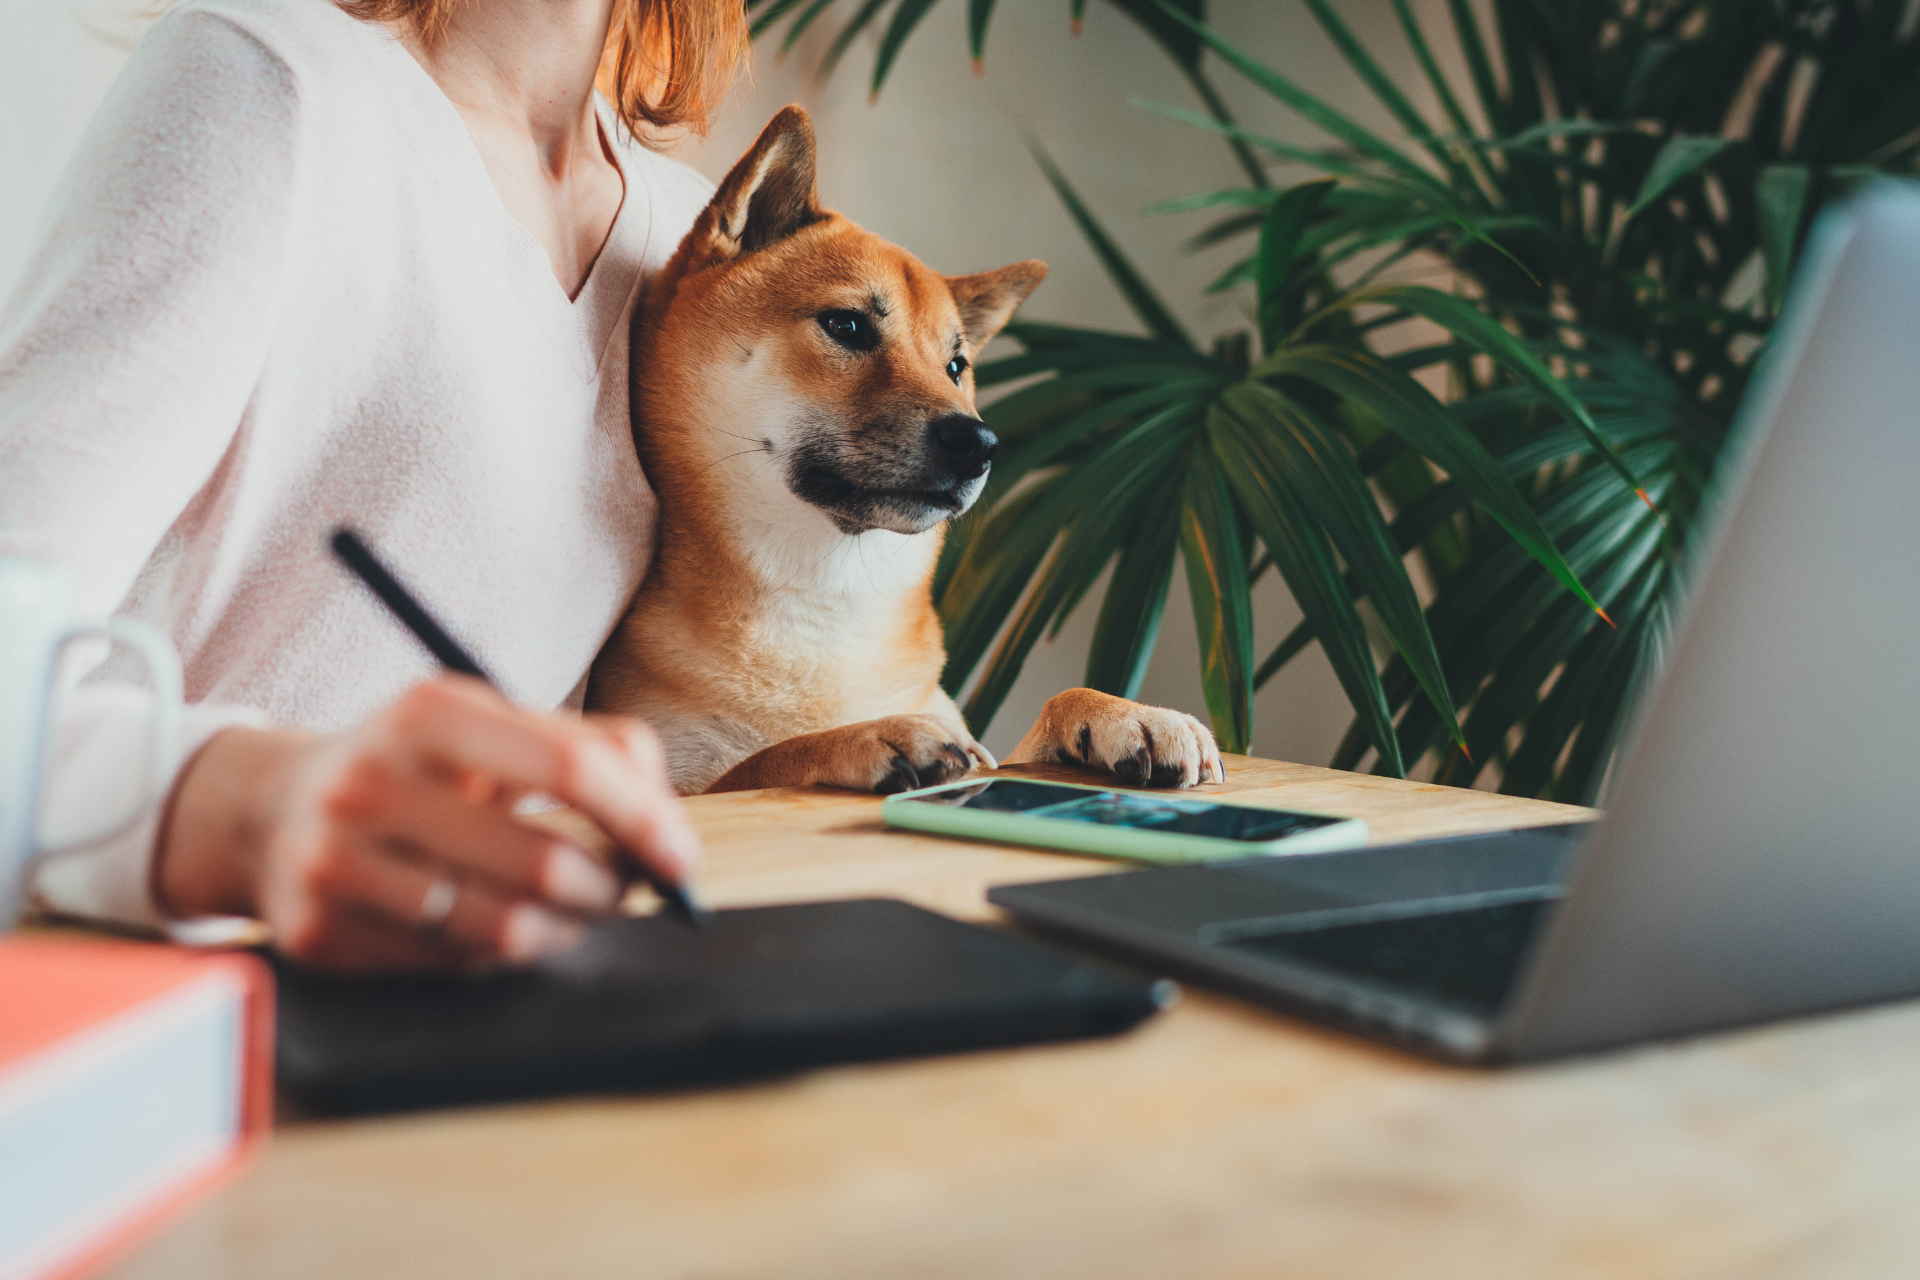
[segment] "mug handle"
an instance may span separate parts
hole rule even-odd
[[[61,848],[98,840],[129,824],[149,806],[166,798],[178,765],[179,729],[183,691],[183,676],[178,657],[169,641],[159,631],[136,619],[113,617],[102,621],[80,623],[67,628],[57,643],[61,646],[89,636],[104,636],[141,654],[155,697],[144,787],[131,808],[91,832],[62,841]],[[37,852],[52,851],[45,843],[40,843]]]

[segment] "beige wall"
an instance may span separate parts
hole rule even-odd
[[[948,272],[976,270],[1027,257],[1044,257],[1054,270],[1024,314],[1048,320],[1131,328],[1130,317],[1019,142],[1023,128],[1039,137],[1173,308],[1203,338],[1242,325],[1242,297],[1204,299],[1201,288],[1231,260],[1231,253],[1185,254],[1179,246],[1199,218],[1145,218],[1138,212],[1156,199],[1236,184],[1237,170],[1218,140],[1128,106],[1133,96],[1191,106],[1185,83],[1130,21],[1102,4],[1091,5],[1084,35],[1068,35],[1065,0],[1028,0],[999,6],[981,80],[967,70],[962,0],[939,5],[901,58],[878,107],[867,103],[870,41],[854,47],[833,82],[823,87],[807,76],[833,27],[824,26],[783,62],[765,44],[754,80],[739,93],[709,142],[690,141],[678,149],[690,162],[717,179],[780,104],[799,100],[813,112],[822,145],[821,182],[825,201]],[[88,35],[60,0],[9,0],[0,15],[0,289],[10,285],[29,247],[33,226],[66,156],[123,55]],[[1280,0],[1213,0],[1215,22],[1230,38],[1331,100],[1385,128],[1302,6]],[[1263,690],[1256,706],[1255,749],[1265,756],[1324,762],[1345,729],[1350,713],[1324,659],[1314,649]],[[986,740],[999,751],[1015,742],[1046,695],[1079,681],[1095,604],[1084,606],[1054,645],[1038,650]],[[1197,678],[1197,653],[1184,584],[1177,579],[1144,698],[1205,715]],[[1256,601],[1257,643],[1262,655],[1299,617],[1283,588],[1270,575]],[[1216,78],[1251,126],[1291,139],[1310,140],[1226,70]],[[1339,6],[1355,27],[1398,55],[1400,43],[1386,0],[1348,0]],[[127,29],[111,0],[86,0],[88,17],[100,28]],[[1389,64],[1402,85],[1414,82],[1410,58]]]

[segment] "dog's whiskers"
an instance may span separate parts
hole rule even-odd
[[[700,474],[704,474],[725,461],[752,453],[763,453],[764,449],[756,448],[737,451],[733,453],[719,457],[702,469]]]

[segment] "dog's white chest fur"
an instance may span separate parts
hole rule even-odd
[[[726,610],[693,615],[668,600],[653,601],[645,589],[609,648],[624,653],[621,686],[609,690],[612,703],[647,720],[662,738],[674,787],[685,795],[700,792],[745,756],[792,737],[922,705],[937,674],[902,661],[899,640],[900,601],[926,580],[939,545],[937,534],[901,535],[878,530],[848,537],[796,501],[797,511],[770,510],[740,521],[736,549],[753,569],[754,589]]]

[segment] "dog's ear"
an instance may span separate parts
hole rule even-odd
[[[1027,260],[992,271],[945,278],[958,308],[967,341],[974,351],[979,351],[1009,321],[1016,310],[1046,277],[1049,268],[1039,260]]]
[[[719,186],[698,226],[705,232],[707,256],[715,260],[729,260],[757,251],[827,217],[817,198],[814,136],[807,112],[797,105],[789,105],[779,112]]]

